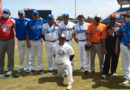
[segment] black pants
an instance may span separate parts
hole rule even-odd
[[[117,68],[119,55],[117,55],[113,52],[115,51],[110,48],[107,49],[107,54],[105,55],[105,59],[103,71],[103,74],[108,75],[110,67],[111,65],[111,74],[116,73],[116,70]]]

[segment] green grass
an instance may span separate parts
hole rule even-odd
[[[27,73],[23,73],[21,77],[19,78],[1,79],[0,80],[0,90],[66,90],[67,82],[67,77],[64,78],[64,80],[59,78],[52,74],[48,74],[47,71],[47,61],[46,50],[44,46],[43,56],[44,60],[43,59],[44,65],[45,74],[41,75],[36,74],[35,76],[31,76],[26,74]],[[112,77],[108,77],[106,80],[102,80],[100,79],[99,66],[99,62],[97,56],[96,59],[96,74],[92,74],[90,73],[86,76],[85,77],[84,73],[79,71],[80,67],[80,62],[78,50],[76,42],[75,44],[74,42],[75,59],[75,69],[73,79],[74,77],[73,89],[71,90],[95,90],[93,89],[100,90],[109,90],[111,89],[116,90],[118,89],[123,90],[127,89],[130,90],[130,85],[128,86],[123,86],[122,83],[124,80],[123,76],[122,63],[121,57],[120,57],[118,66],[117,70],[117,74],[120,75],[116,78]],[[19,58],[18,51],[16,48],[15,53],[15,65],[19,65]],[[19,68],[15,66],[15,70],[18,70]],[[7,56],[6,58],[6,61],[7,62]],[[7,70],[7,67],[4,69]],[[7,66],[7,63],[5,64]]]

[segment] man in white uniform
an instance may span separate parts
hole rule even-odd
[[[48,72],[51,73],[52,73],[53,69],[53,58],[54,54],[52,53],[54,45],[56,45],[58,41],[59,35],[59,29],[56,24],[54,20],[54,16],[51,14],[49,14],[47,20],[48,18],[48,23],[47,23],[42,26],[42,32],[45,38],[46,49],[47,51],[48,65]],[[55,65],[55,69],[58,69],[56,67]]]
[[[84,16],[82,15],[80,15],[76,18],[78,19],[78,23],[76,25],[74,31],[75,29],[74,34],[74,38],[77,43],[78,43],[78,47],[80,56],[81,64],[81,70],[85,70],[85,74],[87,75],[88,74],[89,60],[89,52],[85,50],[85,45],[87,44],[86,39],[87,35],[86,37],[86,31],[88,28],[88,26],[89,24],[85,22]]]
[[[68,85],[67,89],[71,89],[72,87],[73,80],[72,73],[72,67],[71,63],[74,57],[74,52],[71,46],[67,43],[66,42],[66,38],[64,34],[61,34],[59,38],[59,43],[58,43],[54,46],[53,51],[55,55],[55,62],[57,66],[57,73],[59,77],[63,77],[64,75],[64,69],[67,69],[68,75]]]
[[[62,21],[59,25],[60,33],[63,33],[66,37],[66,42],[72,46],[73,47],[72,39],[73,37],[73,32],[72,32],[75,26],[75,24],[74,23],[69,21],[69,14],[63,14],[63,23]]]

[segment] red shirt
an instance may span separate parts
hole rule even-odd
[[[5,20],[1,19],[0,22],[0,40],[4,40],[13,39],[14,37],[14,33],[13,29],[15,24],[14,20],[10,19]]]

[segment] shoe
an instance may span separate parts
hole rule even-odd
[[[104,74],[101,76],[101,79],[106,79],[107,76]]]
[[[44,74],[43,70],[39,70],[39,72],[41,75]]]
[[[81,67],[80,71],[84,71],[84,69],[85,68]]]
[[[12,71],[8,71],[5,75],[5,77],[11,77],[13,72]]]
[[[3,74],[5,72],[2,70],[0,70],[0,74]]]
[[[34,75],[35,74],[35,70],[31,70],[29,73],[30,75]]]
[[[13,75],[14,78],[18,78],[20,76],[20,72],[18,72]]]
[[[24,71],[24,68],[22,68],[17,71],[20,73]]]
[[[25,71],[29,73],[31,70],[29,68]]]
[[[53,73],[53,71],[52,70],[48,70],[48,73]]]
[[[122,83],[125,85],[126,85],[130,84],[130,80],[126,80]]]
[[[68,90],[72,89],[72,84],[68,84],[67,89]]]
[[[89,74],[88,73],[88,71],[85,71],[85,75]]]
[[[113,77],[116,77],[119,76],[115,73],[112,74]]]
[[[96,73],[94,72],[96,71],[91,71],[92,74]]]

